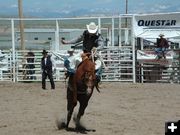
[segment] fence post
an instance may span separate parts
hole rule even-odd
[[[132,37],[131,35],[132,50],[132,54],[133,66],[133,83],[136,83],[136,65],[135,52],[135,38],[134,34],[135,36],[134,32],[134,28],[132,24],[131,27],[131,33]],[[131,20],[131,23],[134,24],[134,15]]]
[[[16,74],[15,67],[16,69],[15,63],[16,65],[15,60],[15,40],[14,27],[14,21],[15,20],[11,19],[11,26],[12,40],[12,60],[13,74],[13,82],[17,81],[16,80]]]

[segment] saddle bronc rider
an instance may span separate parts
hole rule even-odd
[[[88,25],[86,25],[87,29],[87,30],[84,31],[83,34],[78,37],[77,38],[70,41],[63,40],[65,39],[63,37],[61,41],[63,45],[64,44],[74,44],[82,42],[83,43],[83,47],[82,49],[85,54],[90,53],[91,53],[91,52],[93,48],[102,49],[104,45],[104,41],[103,38],[99,32],[98,34],[98,26],[93,22],[92,22]],[[101,78],[101,74],[100,73],[102,72],[96,72],[97,74],[96,73],[97,78]],[[69,64],[66,64],[65,66],[69,72],[73,71],[69,68],[67,67],[71,67],[67,65]],[[96,70],[102,70],[101,66],[99,69]],[[65,61],[65,63],[71,63],[66,61]],[[101,79],[98,79],[98,83],[100,80]]]

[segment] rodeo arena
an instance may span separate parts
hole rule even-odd
[[[102,36],[104,40],[104,46],[101,50],[97,50],[98,55],[103,59],[104,65],[100,85],[100,94],[95,90],[82,120],[86,127],[83,133],[91,132],[91,134],[98,135],[162,135],[165,131],[165,123],[169,121],[176,121],[180,120],[179,98],[180,96],[180,31],[180,12],[175,12],[171,13],[141,14],[128,14],[116,16],[100,17],[50,18],[0,18],[0,101],[2,105],[0,111],[0,134],[5,135],[56,135],[60,134],[64,135],[68,132],[61,129],[57,123],[57,119],[66,118],[66,93],[67,81],[65,77],[66,70],[64,66],[64,57],[68,56],[67,50],[74,49],[74,55],[82,51],[82,43],[78,44],[61,44],[61,37],[70,40],[80,36],[86,28],[86,25],[94,21],[98,26],[98,31]],[[56,87],[55,91],[50,90],[42,91],[41,84],[42,79],[41,70],[42,50],[46,50],[51,57],[53,64],[53,76]],[[168,40],[169,46],[165,53],[166,58],[157,59],[157,54],[155,50],[160,33]],[[24,46],[24,50],[21,49],[21,34],[20,25],[23,21]],[[69,126],[68,134],[76,134],[76,130],[72,121]],[[50,87],[49,79],[46,86]]]

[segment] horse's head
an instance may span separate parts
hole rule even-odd
[[[83,80],[87,88],[87,91],[89,94],[93,92],[92,91],[95,85],[95,64],[94,63],[90,61],[89,63],[88,61],[88,63],[85,67],[84,80]]]

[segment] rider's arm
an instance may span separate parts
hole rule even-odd
[[[62,39],[61,40],[62,43],[65,44],[75,44],[81,42],[83,39],[83,35],[80,35],[80,36],[76,38],[69,41]]]
[[[165,43],[164,44],[165,48],[169,48],[169,44],[167,40],[165,38]]]

